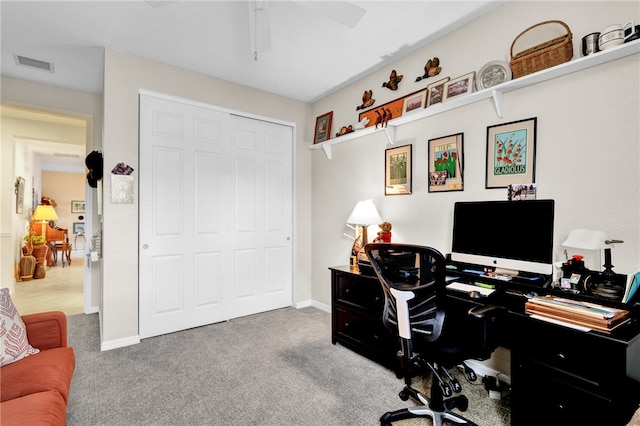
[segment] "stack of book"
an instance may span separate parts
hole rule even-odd
[[[601,331],[608,332],[630,320],[629,311],[605,306],[593,303],[568,299],[554,296],[544,296],[540,297],[534,297],[528,300],[525,305],[526,312],[530,314],[559,321],[577,325]]]

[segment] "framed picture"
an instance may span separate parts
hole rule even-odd
[[[459,133],[435,139],[428,140],[428,192],[463,191],[463,133]]]
[[[84,235],[85,227],[85,223],[83,222],[73,222],[73,234],[76,235]]]
[[[435,104],[442,102],[443,98],[444,91],[444,87],[447,82],[450,81],[450,76],[442,79],[427,86],[427,99],[425,107],[428,107]]]
[[[382,105],[376,108],[371,109],[367,111],[360,113],[358,121],[361,122],[366,116],[369,120],[365,127],[375,126],[376,123],[381,124],[382,118],[384,112],[391,113],[391,117],[386,117],[385,121],[402,116],[403,112],[404,100],[406,98],[400,98]]]
[[[317,117],[316,121],[314,139],[314,144],[318,143],[323,142],[330,139],[332,121],[333,111],[327,113]]]
[[[404,98],[403,114],[404,114],[424,108],[426,105],[426,99],[427,89],[424,89],[413,93],[409,95]]]
[[[24,201],[25,181],[23,177],[18,177],[15,184],[16,204],[16,214],[22,214],[23,212]]]
[[[537,124],[537,117],[487,127],[486,188],[505,188],[513,184],[535,183],[536,128]]]
[[[75,201],[71,201],[71,213],[84,213],[85,211],[85,201],[73,200]]]
[[[469,93],[473,92],[475,85],[475,71],[456,78],[445,83],[443,98],[443,102],[458,96]]]
[[[412,145],[406,145],[398,147],[392,148],[385,150],[385,195],[407,195],[411,194],[412,188]]]

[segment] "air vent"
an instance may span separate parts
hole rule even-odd
[[[48,62],[35,59],[15,54],[14,53],[14,57],[17,64],[34,68],[54,73],[54,67],[53,63]]]

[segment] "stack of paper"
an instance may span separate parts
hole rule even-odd
[[[630,320],[629,312],[625,310],[613,308],[593,303],[562,298],[554,296],[544,296],[531,298],[525,305],[527,313],[562,321],[602,331],[608,332],[620,325]]]

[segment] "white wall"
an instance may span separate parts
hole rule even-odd
[[[504,95],[504,118],[497,118],[491,99],[417,121],[398,128],[396,146],[413,143],[413,195],[384,197],[385,149],[389,147],[383,132],[333,146],[333,160],[328,160],[322,151],[313,151],[312,201],[313,207],[313,255],[312,288],[313,300],[330,305],[330,266],[347,264],[352,242],[343,236],[345,220],[358,200],[373,198],[384,221],[393,223],[393,241],[432,245],[444,253],[450,252],[453,204],[457,200],[506,199],[506,189],[485,189],[486,134],[487,126],[534,117],[538,118],[536,177],[539,198],[556,199],[554,260],[564,260],[561,244],[572,229],[581,227],[605,230],[613,238],[625,240],[613,249],[614,272],[632,274],[640,269],[640,212],[639,125],[640,62],[638,54]],[[334,134],[340,126],[357,122],[356,108],[364,90],[372,89],[377,106],[423,88],[432,81],[448,76],[454,78],[479,69],[487,62],[495,60],[509,61],[510,44],[520,32],[533,24],[552,19],[564,20],[573,32],[574,58],[580,57],[580,37],[613,23],[640,22],[640,2],[528,2],[514,1],[390,66],[313,105],[312,117],[334,110]],[[460,132],[464,132],[464,192],[427,193],[427,140]],[[439,56],[442,68],[440,76],[414,83],[427,59]],[[392,68],[405,77],[396,93],[380,86]],[[516,238],[516,234],[507,230],[500,238]]]
[[[296,101],[163,64],[124,54],[107,49],[105,55],[104,90],[104,129],[103,152],[107,174],[117,162],[124,162],[135,168],[134,179],[138,180],[138,93],[143,89],[270,118],[295,123],[297,133],[295,141],[295,180],[296,220],[294,231],[294,248],[296,252],[294,278],[294,304],[309,300],[311,295],[309,274],[310,264],[310,154],[306,147],[312,142],[312,128],[309,124],[309,105]],[[133,343],[138,334],[138,200],[137,193],[133,204],[111,204],[109,200],[110,184],[108,177],[104,180],[104,270],[102,310],[102,348],[115,347]]]

